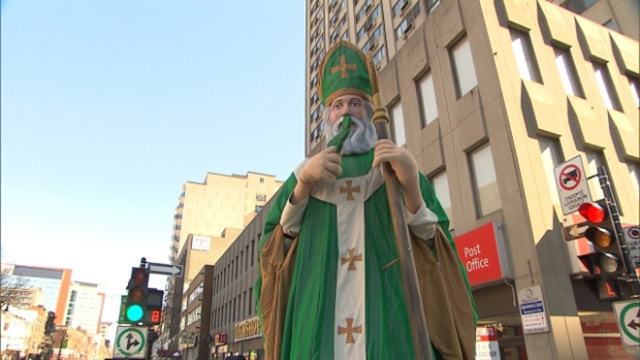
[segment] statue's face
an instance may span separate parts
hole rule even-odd
[[[364,119],[366,116],[366,112],[363,98],[357,95],[346,94],[338,97],[331,103],[331,111],[329,114],[329,118],[333,124],[344,116],[349,115],[358,119]]]

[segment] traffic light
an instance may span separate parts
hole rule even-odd
[[[148,296],[149,269],[141,267],[134,267],[132,270],[130,279],[127,288],[128,292],[127,296],[126,315],[126,319],[132,323],[142,322],[145,316]]]
[[[588,228],[584,231],[584,237],[593,244],[594,252],[589,254],[579,256],[580,260],[592,275],[601,275],[605,277],[619,275],[624,271],[624,266],[623,257],[615,231],[615,226],[605,200],[604,199],[594,203],[585,203],[581,205],[578,211],[587,221]]]

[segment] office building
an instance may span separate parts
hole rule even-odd
[[[40,267],[6,264],[2,264],[3,275],[9,278],[9,283],[16,283],[21,284],[20,288],[31,289],[41,289],[43,296],[42,304],[34,303],[34,305],[42,305],[49,311],[54,311],[56,314],[55,324],[61,325],[65,323],[66,306],[67,306],[71,281],[71,269],[64,269]]]
[[[610,301],[602,301],[589,290],[590,278],[575,256],[590,250],[584,240],[565,241],[562,227],[583,221],[574,213],[565,215],[553,169],[578,156],[588,178],[602,168],[607,171],[624,225],[638,224],[640,215],[638,186],[640,173],[639,130],[638,1],[434,1],[403,0],[311,1],[307,3],[307,42],[306,153],[311,156],[324,147],[322,108],[316,87],[320,61],[332,44],[344,38],[371,54],[379,72],[382,103],[390,113],[393,139],[416,155],[420,170],[430,179],[449,218],[459,252],[478,249],[496,256],[492,258],[461,254],[470,276],[481,325],[497,329],[500,354],[510,358],[589,358],[606,349],[619,358],[635,358],[628,348],[623,348]],[[533,329],[531,319],[519,316],[527,295],[537,296],[545,309],[537,315],[544,326]],[[604,196],[596,178],[590,178],[587,185],[594,201]]]
[[[70,287],[70,293],[65,322],[66,326],[76,329],[80,328],[86,331],[88,335],[95,335],[101,333],[101,319],[105,298],[105,294],[99,290],[99,285],[85,282],[73,281]]]
[[[188,289],[192,280],[205,265],[214,265],[244,227],[260,212],[272,195],[276,193],[282,183],[272,175],[249,172],[244,176],[207,173],[203,183],[189,182],[183,185],[175,216],[169,258],[172,263],[185,267],[183,277],[179,279],[169,277],[167,281],[165,305],[160,338],[164,350],[177,350],[179,341],[178,335],[183,329],[181,318],[183,291]]]

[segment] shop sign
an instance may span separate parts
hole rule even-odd
[[[228,351],[228,345],[222,345],[217,347],[217,351],[216,352],[220,354],[223,353],[227,353]]]
[[[196,333],[187,332],[183,332],[185,333],[180,334],[180,343],[184,345],[189,345],[193,346],[195,344],[196,338]]]
[[[528,287],[523,289],[518,292],[518,298],[523,329],[524,334],[531,334],[535,333],[550,332],[549,328],[541,288],[538,284],[537,286]]]
[[[227,342],[227,334],[225,333],[219,333],[214,335],[214,344],[217,345],[226,344]]]
[[[476,360],[499,360],[501,359],[500,355],[497,330],[495,326],[477,326],[476,329]]]
[[[454,240],[458,254],[467,272],[470,285],[473,287],[480,285],[486,285],[498,281],[511,278],[509,259],[507,255],[506,246],[503,236],[502,225],[498,223],[489,223],[457,237]]]
[[[262,335],[259,320],[257,316],[252,318],[235,324],[234,333],[234,338],[236,341],[241,340],[249,339],[261,336]]]

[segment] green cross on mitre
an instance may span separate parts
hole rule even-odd
[[[367,62],[365,54],[354,45],[348,42],[341,40],[330,48],[320,68],[318,88],[319,95],[322,100],[322,104],[326,106],[331,104],[334,99],[345,94],[353,94],[361,96],[367,100],[371,101],[372,97],[372,90],[369,73],[367,67]]]

